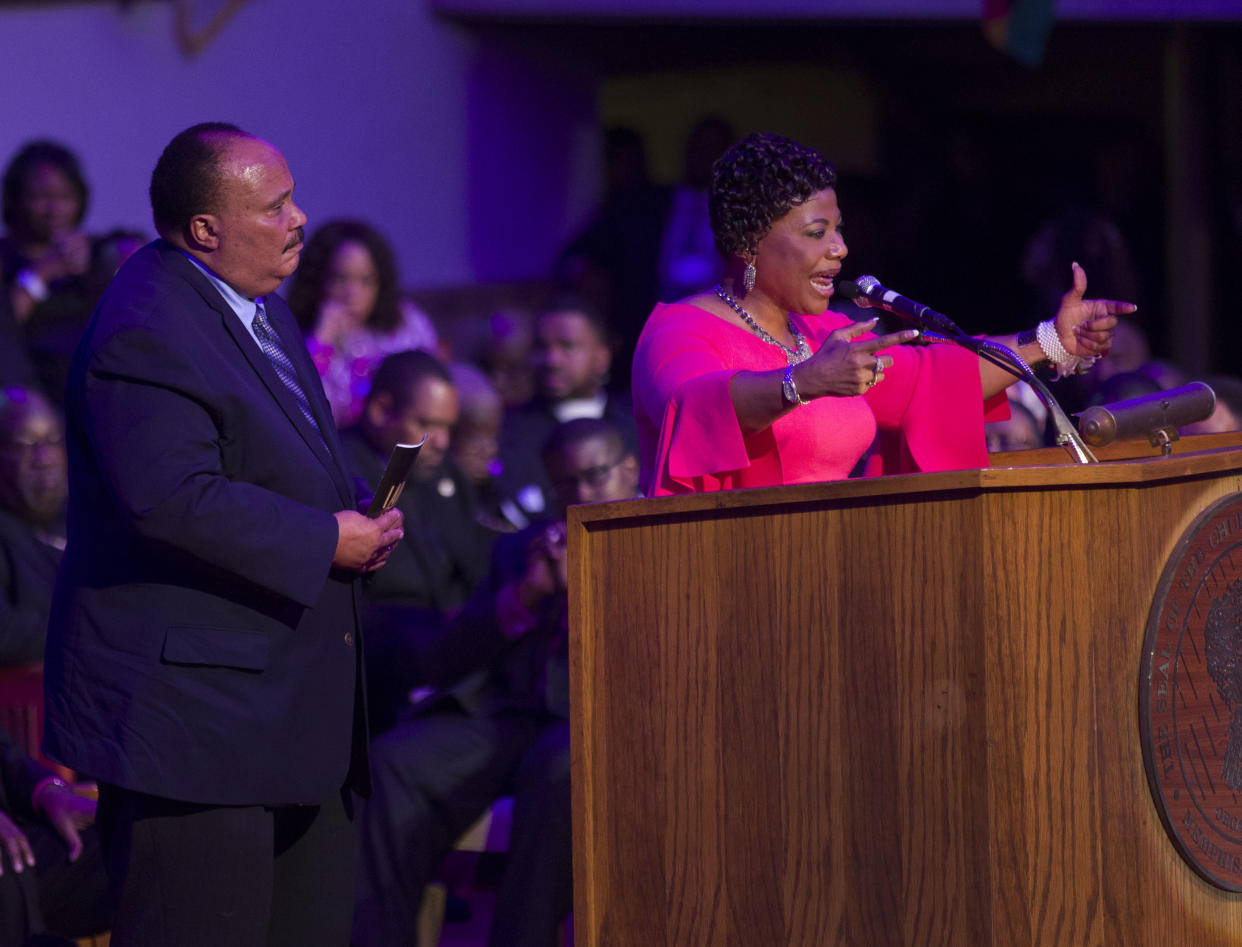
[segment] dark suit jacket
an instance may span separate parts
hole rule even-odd
[[[337,458],[340,446],[325,397],[292,315],[279,296],[265,297],[268,314],[296,367],[328,447],[309,425],[259,348],[210,282],[175,247],[158,240],[127,260],[97,307],[72,366],[66,406],[70,481],[67,542],[50,621],[45,676],[46,704],[45,753],[82,773],[127,789],[206,805],[320,803],[346,783],[368,791],[354,576],[330,570],[338,535],[333,512],[354,508],[359,498]]]
[[[60,555],[59,550],[42,542],[28,524],[8,513],[0,512],[0,665],[42,662],[48,617]]]
[[[25,387],[39,387],[39,379],[33,362],[28,351],[25,338],[13,315],[9,298],[7,282],[0,294],[0,385],[19,385]]]
[[[505,480],[512,490],[517,491],[530,484],[536,485],[543,493],[545,500],[544,511],[554,509],[554,492],[544,467],[541,455],[543,444],[559,423],[551,405],[539,395],[529,402],[507,411],[504,417],[499,445]],[[607,392],[603,418],[617,425],[625,442],[637,458],[639,453],[638,438],[632,400],[629,394]]]
[[[478,522],[473,488],[448,459],[429,479],[411,476],[397,504],[404,514],[405,539],[397,545],[385,566],[365,580],[362,620],[367,642],[366,669],[369,718],[373,735],[392,727],[409,703],[409,692],[436,678],[437,644],[446,612],[460,608],[487,572],[493,534]],[[358,429],[343,431],[342,441],[351,472],[373,489],[378,485],[386,459],[376,453]]]
[[[55,774],[39,765],[10,734],[7,730],[0,728],[0,812],[28,819],[35,819],[31,796],[41,780]],[[5,870],[11,870],[11,865],[5,852]]]
[[[398,544],[383,569],[376,572],[365,584],[367,600],[399,606],[445,610],[461,607],[487,572],[494,534],[479,523],[474,488],[451,460],[447,459],[429,477],[411,475],[396,505],[403,512],[405,539]],[[357,428],[344,430],[341,435],[347,469],[373,491],[379,484],[387,458],[376,453]]]
[[[531,541],[551,522],[544,520],[521,531],[500,536],[493,549],[491,571],[462,611],[440,625],[437,633],[428,635],[423,643],[426,653],[434,657],[425,664],[435,672],[428,680],[438,691],[415,709],[414,714],[427,713],[452,703],[471,716],[489,716],[504,711],[520,711],[568,718],[568,604],[567,595],[550,596],[535,613],[533,627],[515,640],[505,636],[498,613],[499,595],[505,586],[520,579],[525,570]]]
[[[463,706],[476,713],[493,713],[507,709],[537,711],[564,718],[569,716],[568,689],[568,598],[564,593],[545,600],[534,615],[535,625],[517,640],[504,639],[500,629],[496,607],[499,593],[506,584],[519,580],[526,569],[529,547],[532,541],[550,522],[545,519],[517,533],[501,537],[494,550],[492,571],[487,582],[455,622],[455,637],[460,646],[469,646],[479,655],[487,654],[487,644],[498,639],[504,643],[481,675],[474,678],[477,687],[471,689],[469,678],[455,687],[455,695]]]

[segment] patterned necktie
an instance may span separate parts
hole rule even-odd
[[[263,305],[256,302],[256,310],[252,326],[260,347],[269,360],[286,388],[293,394],[301,412],[322,439],[322,434],[311,410],[307,396],[299,382],[293,365],[279,338],[267,318]]]

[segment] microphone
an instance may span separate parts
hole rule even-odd
[[[1216,397],[1212,388],[1203,382],[1197,381],[1181,387],[1104,405],[1090,407],[1079,414],[1079,429],[1084,440],[1094,446],[1103,446],[1119,440],[1144,436],[1155,446],[1177,438],[1177,428],[1208,418],[1215,410]]]
[[[923,328],[945,335],[956,337],[965,334],[948,317],[926,306],[886,288],[874,276],[864,275],[853,281],[838,279],[835,285],[840,295],[862,307],[877,306],[895,314]]]

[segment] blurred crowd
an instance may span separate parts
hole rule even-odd
[[[681,179],[671,187],[650,180],[641,136],[617,127],[605,136],[606,185],[597,212],[549,267],[546,299],[529,310],[513,304],[477,314],[477,343],[464,352],[456,341],[471,335],[436,323],[404,289],[395,251],[378,229],[362,219],[313,220],[300,267],[284,289],[324,385],[356,475],[375,486],[395,444],[425,441],[401,500],[407,539],[367,585],[364,619],[376,792],[359,814],[360,864],[358,912],[378,942],[411,941],[422,891],[457,838],[501,795],[538,814],[529,833],[512,839],[498,894],[494,943],[550,944],[570,907],[569,741],[567,720],[565,510],[569,504],[628,500],[638,494],[638,455],[628,383],[633,346],[652,306],[712,287],[720,276],[705,204],[712,162],[735,138],[728,122],[709,116],[688,131]],[[11,158],[4,173],[0,286],[0,666],[38,664],[64,533],[67,482],[61,404],[68,367],[96,300],[125,259],[150,238],[124,229],[89,235],[82,228],[91,197],[86,174],[73,152],[53,141],[33,141]],[[9,848],[0,846],[0,944],[19,943],[33,930],[80,937],[99,925],[103,870],[81,804],[62,801],[56,778],[0,732],[0,841],[38,839],[20,872]],[[1082,263],[1099,294],[1145,303],[1144,287],[1121,223],[1104,207],[1076,201],[1053,210],[1012,262],[1027,289],[1032,315],[1053,312],[1073,260]],[[1123,319],[1110,357],[1055,389],[1067,412],[1176,387],[1191,379],[1179,366],[1153,356],[1145,322]],[[1011,420],[989,426],[989,450],[1013,450],[1047,443],[1045,410],[1028,387],[1014,386]],[[1216,414],[1182,433],[1220,432],[1242,428],[1242,378],[1215,374]],[[884,259],[865,207],[858,207],[857,258]],[[70,887],[81,912],[59,908],[70,862],[78,873]],[[869,189],[858,181],[851,198],[865,202]],[[954,216],[966,227],[972,200]]]

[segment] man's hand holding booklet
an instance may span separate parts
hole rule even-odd
[[[376,518],[396,505],[426,437],[425,436],[416,444],[398,444],[394,447],[366,514],[370,518]]]

